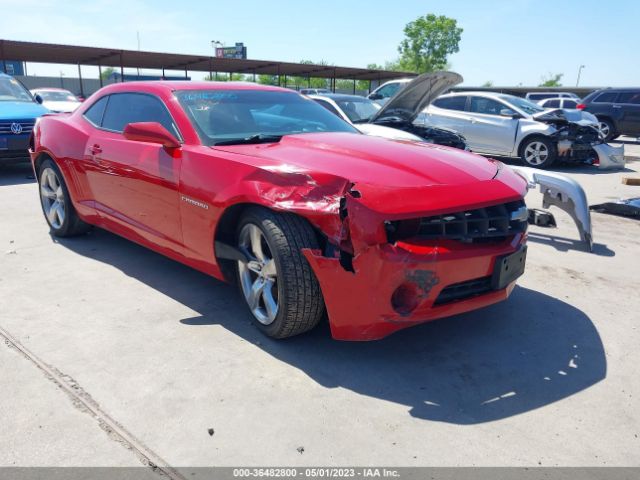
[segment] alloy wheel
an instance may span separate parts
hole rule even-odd
[[[55,229],[60,229],[64,223],[65,217],[65,205],[64,192],[62,188],[61,182],[56,172],[52,168],[48,167],[41,172],[40,181],[40,196],[44,212],[50,225]]]
[[[279,306],[278,275],[277,266],[262,230],[256,224],[248,223],[241,229],[239,237],[239,247],[248,258],[248,262],[238,261],[239,277],[243,294],[254,317],[263,325],[270,325],[277,317]]]
[[[599,129],[602,136],[602,137],[606,139],[609,136],[610,132],[610,128],[608,123],[604,122],[599,122]]]
[[[549,155],[549,150],[547,146],[542,142],[535,141],[528,144],[525,149],[524,154],[525,159],[528,164],[535,165],[541,165],[548,159]]]

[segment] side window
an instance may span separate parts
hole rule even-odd
[[[385,86],[381,88],[378,92],[383,98],[389,98],[396,94],[401,84],[397,83],[393,83]]]
[[[575,109],[577,106],[577,102],[573,100],[569,99],[565,99],[564,101],[563,108],[571,109]]]
[[[559,108],[560,106],[560,99],[552,99],[545,102],[543,106],[547,108]]]
[[[101,98],[92,105],[89,108],[84,114],[85,118],[96,127],[100,127],[102,123],[103,116],[108,99],[108,95]]]
[[[481,97],[476,97],[472,96],[470,104],[470,112],[483,114],[494,115],[499,115],[501,110],[508,108],[501,103],[495,100],[487,98]]]
[[[436,99],[433,103],[433,105],[439,108],[447,109],[452,110],[464,111],[466,103],[467,96],[453,96],[451,97],[445,97]]]
[[[620,93],[618,100],[618,103],[633,104],[640,104],[640,91],[636,91],[638,92],[628,92]]]
[[[157,122],[164,126],[167,130],[175,135],[179,136],[177,128],[163,103],[157,98],[146,94],[130,93],[124,93],[120,94],[111,94],[109,101],[102,123],[102,127],[106,129],[118,132],[122,132],[128,123],[139,122]]]
[[[618,95],[617,92],[604,92],[594,99],[594,103],[613,103]]]
[[[318,99],[314,99],[314,101],[315,101],[323,107],[332,113],[340,117],[340,115],[336,109],[329,103],[323,100]]]

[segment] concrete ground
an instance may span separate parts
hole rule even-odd
[[[0,345],[0,466],[135,466],[148,461],[176,466],[300,465],[565,466],[640,465],[640,347],[640,260],[640,223],[636,220],[592,213],[596,251],[586,253],[568,216],[557,210],[558,229],[532,227],[527,271],[509,301],[479,311],[405,330],[377,343],[346,343],[331,340],[327,326],[288,341],[270,341],[255,329],[235,289],[100,229],[82,238],[59,240],[51,238],[40,210],[36,185],[25,167],[0,169],[0,335],[6,345]],[[608,173],[585,167],[561,169],[583,183],[592,204],[621,197],[640,196],[640,188],[620,184],[623,176],[640,176],[640,161],[635,161],[625,171]],[[640,144],[628,141],[626,155],[640,157]],[[538,193],[529,193],[528,204],[539,207]]]

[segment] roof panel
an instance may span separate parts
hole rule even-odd
[[[226,59],[206,56],[131,50],[125,50],[80,46],[14,41],[0,39],[0,59],[45,63],[96,65],[117,67],[178,70],[187,69],[191,71],[281,75],[296,76],[309,76],[321,78],[332,78],[370,80],[386,80],[394,78],[417,76],[414,73],[323,65],[246,59]]]

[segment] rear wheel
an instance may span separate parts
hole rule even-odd
[[[41,203],[42,209],[46,220],[50,227],[52,234],[58,237],[64,237],[82,234],[87,232],[91,227],[80,219],[72,204],[67,187],[61,172],[56,164],[50,159],[45,159],[39,167],[38,179]]]
[[[521,158],[525,164],[531,167],[540,168],[547,168],[555,162],[557,153],[555,146],[552,141],[544,137],[532,137],[534,138],[527,139],[521,147]]]
[[[237,231],[238,246],[248,258],[247,262],[239,261],[237,265],[238,282],[241,291],[259,329],[269,336],[275,338],[285,338],[305,332],[317,325],[324,313],[324,303],[319,284],[312,270],[301,251],[304,248],[318,249],[319,245],[312,228],[303,218],[288,214],[278,214],[262,208],[250,209],[242,218]]]

